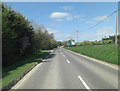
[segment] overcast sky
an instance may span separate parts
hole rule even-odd
[[[100,40],[102,37],[107,36],[114,34],[115,34],[115,14],[114,14],[104,22],[94,28],[90,30],[86,30],[91,27],[97,23],[101,21],[118,8],[118,4],[117,2],[97,3],[91,2],[87,3],[79,2],[74,3],[66,2],[44,2],[46,3],[40,2],[20,2],[16,3],[12,2],[7,3],[7,5],[11,5],[13,9],[14,9],[23,14],[27,19],[32,20],[39,24],[42,24],[48,29],[49,33],[54,33],[55,39],[58,40],[66,40],[70,38],[75,38],[76,41],[77,39],[77,35],[76,37],[77,32],[75,31],[79,30],[79,41],[89,40],[91,41],[96,40]]]

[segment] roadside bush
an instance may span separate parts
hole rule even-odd
[[[57,46],[57,42],[54,39],[53,34],[49,34],[47,30],[44,26],[39,26],[39,28],[37,29],[33,28],[36,26],[33,26],[29,20],[27,19],[21,14],[11,9],[11,7],[9,7],[5,6],[2,2],[2,60],[3,66],[7,66],[12,64],[16,62],[20,59],[21,59],[30,55],[34,52],[38,50],[46,50],[51,49]]]

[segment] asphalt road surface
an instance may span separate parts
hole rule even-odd
[[[21,80],[11,89],[86,89],[91,91],[93,89],[118,89],[118,69],[100,63],[76,54],[65,49],[61,48],[57,48],[53,50],[53,51],[49,56],[49,57],[39,64],[31,71]]]

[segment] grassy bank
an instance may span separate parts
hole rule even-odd
[[[118,49],[114,46],[116,45],[110,44],[112,45],[91,45],[81,46],[71,47],[67,48],[67,47],[65,48],[75,52],[85,55],[89,56],[90,57],[105,61],[113,64],[117,64],[118,66]]]
[[[3,70],[2,75],[2,87],[5,87],[6,86],[11,82],[16,79],[27,70],[37,63],[38,62],[43,61],[41,60],[51,52],[49,51],[38,51],[34,53],[33,56],[30,57],[24,60],[20,60],[20,61],[12,65],[7,67],[3,67],[3,69],[2,72]]]

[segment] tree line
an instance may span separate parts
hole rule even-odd
[[[58,43],[54,38],[54,35],[49,33],[48,32],[46,28],[43,25],[39,26],[36,29],[35,27],[32,23],[31,25],[31,21],[30,21],[24,17],[21,13],[17,12],[9,7],[8,7],[2,3],[1,6],[2,4],[2,54],[3,66],[7,66],[12,64],[20,59],[28,56],[34,54],[32,53],[38,50],[47,50],[52,49],[56,47],[57,47]]]
[[[112,42],[110,43],[115,43],[115,35],[109,35],[111,36],[107,37],[106,36],[102,38],[102,41],[107,40],[111,40]],[[120,34],[118,34],[117,37],[117,42],[120,43]]]

